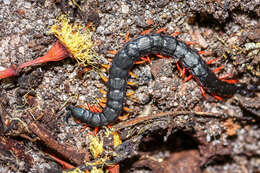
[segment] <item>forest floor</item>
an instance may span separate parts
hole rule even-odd
[[[80,66],[74,58],[67,58],[58,62],[51,62],[24,69],[17,76],[0,80],[0,172],[58,172],[73,167],[94,172],[109,170],[114,173],[120,169],[113,165],[119,165],[121,172],[134,172],[215,173],[260,173],[260,95],[258,91],[251,98],[237,94],[220,102],[209,93],[204,99],[198,85],[194,79],[184,82],[174,60],[170,58],[153,58],[152,62],[135,65],[131,71],[139,77],[130,77],[129,81],[139,84],[128,87],[128,92],[135,91],[134,95],[126,98],[125,105],[132,110],[123,112],[116,123],[111,124],[112,128],[100,128],[97,136],[93,135],[94,129],[75,122],[73,118],[69,118],[69,123],[64,122],[67,104],[83,105],[97,105],[97,99],[104,96],[99,89],[107,90],[105,82],[101,80],[100,71],[108,78],[109,73],[101,69]],[[88,1],[42,0],[0,0],[0,70],[32,60],[45,54],[56,41],[56,37],[48,32],[61,14],[67,14],[71,20],[86,26],[91,22],[95,28],[92,37],[99,64],[109,64],[113,56],[109,51],[114,50],[118,51],[126,42],[125,38],[128,32],[131,40],[150,28],[152,33],[162,28],[166,29],[165,34],[179,33],[178,40],[197,42],[189,46],[198,51],[206,51],[202,58],[206,61],[218,58],[216,62],[209,65],[211,69],[224,65],[224,67],[217,75],[232,74],[232,78],[248,85],[260,86],[260,4],[259,0],[218,0],[207,0],[171,1],[167,0],[151,1],[147,0],[119,1],[92,0]],[[97,151],[100,146],[101,152]]]

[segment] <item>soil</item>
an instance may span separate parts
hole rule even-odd
[[[166,59],[154,58],[151,63],[135,65],[132,71],[138,78],[131,77],[129,81],[137,82],[138,86],[129,86],[128,90],[137,92],[132,96],[126,99],[126,104],[132,111],[123,113],[117,122],[112,125],[117,131],[123,142],[118,148],[111,147],[111,139],[106,136],[106,128],[101,128],[97,136],[104,141],[105,150],[117,153],[112,163],[120,165],[120,172],[166,172],[187,173],[191,172],[212,173],[260,173],[260,95],[257,91],[252,98],[238,95],[218,101],[208,93],[204,99],[195,80],[184,82],[173,59]],[[0,5],[0,71],[14,64],[20,64],[44,55],[57,39],[49,33],[49,28],[62,13],[67,14],[71,20],[86,25],[91,21],[96,29],[93,39],[96,44],[94,48],[100,57],[100,63],[109,64],[109,59],[114,55],[108,54],[108,50],[119,50],[125,43],[125,37],[128,32],[131,38],[138,36],[145,30],[150,29],[154,32],[159,29],[166,28],[166,34],[179,32],[178,39],[185,41],[193,41],[197,43],[189,46],[198,51],[207,51],[202,57],[207,61],[217,58],[219,60],[210,65],[212,70],[224,64],[224,68],[216,75],[221,76],[231,73],[233,78],[249,85],[259,86],[260,68],[259,64],[260,54],[260,31],[260,9],[259,0],[243,0],[239,1],[221,0],[206,0],[172,1],[167,0],[151,1],[147,0],[119,1],[92,0],[88,1],[42,0],[37,1],[29,0],[1,0]],[[93,163],[96,159],[89,153],[89,149],[93,128],[82,129],[83,125],[77,123],[71,118],[68,123],[64,122],[67,103],[79,105],[97,105],[96,98],[102,98],[101,88],[106,90],[106,85],[101,79],[98,72],[94,70],[78,75],[82,69],[72,57],[58,62],[52,62],[28,68],[22,71],[20,75],[0,81],[0,172],[61,172],[62,166],[48,155],[53,155],[74,166],[83,169],[85,160]],[[254,48],[248,48],[247,44],[253,44]],[[98,158],[103,158],[107,155],[102,153]],[[168,111],[168,115],[159,115]]]

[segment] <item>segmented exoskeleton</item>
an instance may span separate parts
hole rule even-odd
[[[172,57],[191,73],[199,85],[201,86],[210,93],[215,94],[221,97],[231,96],[236,93],[245,94],[247,93],[244,85],[238,84],[232,84],[219,80],[214,73],[207,66],[205,62],[196,51],[188,47],[184,42],[180,41],[175,38],[168,35],[158,34],[141,35],[125,44],[121,50],[116,53],[109,71],[108,89],[106,106],[102,112],[98,113],[76,107],[71,105],[67,107],[68,113],[67,119],[71,115],[82,122],[94,127],[104,126],[117,120],[117,118],[123,109],[124,100],[126,95],[126,88],[129,71],[133,66],[135,61],[146,55],[153,54],[159,54],[165,56]]]

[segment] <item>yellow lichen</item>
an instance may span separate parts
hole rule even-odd
[[[50,28],[50,33],[52,33],[58,38],[71,54],[77,61],[80,64],[86,66],[86,65],[90,65],[95,66],[98,57],[96,53],[93,49],[94,43],[92,40],[92,36],[93,32],[92,32],[90,27],[85,27],[78,24],[76,22],[72,24],[70,22],[66,15],[61,15],[57,20],[55,24]]]
[[[117,132],[113,132],[113,141],[114,147],[116,147],[120,145],[121,143],[122,145],[122,141],[120,137]]]
[[[63,173],[86,173],[82,171],[78,168],[73,169],[75,170],[69,171],[64,170]]]
[[[90,136],[90,142],[91,140],[89,148],[92,155],[95,159],[104,151],[103,145],[103,141],[99,140],[98,137],[92,136]]]
[[[116,131],[113,130],[113,128],[106,128],[105,126],[106,131],[105,136],[108,137],[112,134],[113,138],[113,144],[115,148],[121,144],[122,144],[122,141],[119,135]]]
[[[99,169],[95,167],[93,167],[91,171],[91,173],[104,173],[102,169],[99,168]]]

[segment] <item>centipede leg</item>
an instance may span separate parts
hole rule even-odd
[[[176,66],[178,71],[179,71],[180,74],[182,74],[182,70],[180,66],[179,62],[176,62]]]
[[[224,99],[222,98],[221,97],[216,95],[217,94],[212,94],[213,97],[218,100],[221,101]]]
[[[110,67],[110,65],[109,64],[101,64],[101,66],[105,68],[107,71]]]
[[[133,112],[133,109],[127,108],[129,107],[124,106],[123,109],[124,111],[129,112]]]
[[[197,53],[200,55],[207,55],[212,53],[209,51],[198,51]]]
[[[127,98],[128,97],[133,95],[137,92],[134,91],[126,93]]]
[[[125,42],[128,42],[129,40],[130,33],[128,31],[125,37]]]
[[[129,75],[134,78],[138,79],[139,77],[132,72],[129,72]]]
[[[186,78],[185,77],[184,82],[186,82],[192,79],[193,77],[193,75],[191,74]]]
[[[159,29],[155,32],[159,34],[162,33],[166,32],[167,28],[163,28]]]
[[[230,79],[226,79],[232,76],[232,74],[230,73],[228,74],[227,74],[223,76],[219,77],[219,79],[226,82],[230,84],[234,84],[238,83],[238,80]]]
[[[188,45],[192,45],[199,44],[197,42],[193,41],[186,41],[185,43]]]
[[[175,37],[179,35],[181,33],[179,32],[175,32],[171,34],[170,35],[170,36]]]
[[[94,129],[94,136],[96,136],[99,131],[99,129],[100,128],[96,127]]]
[[[135,61],[134,64],[144,64],[146,62],[143,60],[141,61]]]
[[[140,58],[142,59],[142,60],[149,63],[150,65],[151,61],[149,56],[145,56]]]
[[[221,66],[213,70],[214,73],[218,73],[220,70],[224,68],[224,65]]]
[[[115,50],[108,50],[107,53],[110,54],[114,55],[118,52]]]
[[[211,60],[210,60],[205,63],[209,64],[213,64],[211,63],[215,62],[219,60],[219,58],[216,58]]]
[[[102,80],[106,83],[108,82],[108,78],[103,75],[104,74],[99,73],[100,76]]]
[[[150,29],[144,30],[145,31],[141,32],[141,35],[145,35],[151,32],[152,31],[151,27]]]
[[[204,99],[206,98],[206,93],[203,87],[201,86],[199,86],[201,93]]]

